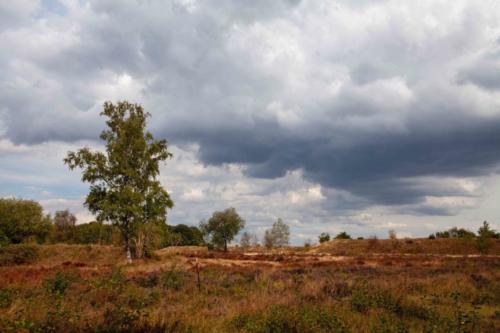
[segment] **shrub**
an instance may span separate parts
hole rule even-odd
[[[382,308],[396,314],[401,314],[402,312],[401,298],[396,296],[388,290],[379,289],[374,292],[373,298],[373,302],[376,307]]]
[[[367,289],[364,287],[356,287],[358,288],[353,288],[353,292],[351,298],[351,306],[352,310],[363,313],[367,311],[370,308],[371,302],[370,296]]]
[[[322,232],[324,233],[321,233],[318,237],[320,243],[322,243],[330,241],[330,234],[328,233]]]
[[[237,329],[252,333],[265,333],[269,332],[278,333],[294,333],[323,332],[344,333],[351,332],[347,326],[337,315],[333,308],[326,308],[315,306],[305,306],[298,308],[294,308],[284,305],[272,305],[265,313],[247,314],[243,313],[235,316],[230,324]]]
[[[344,231],[336,235],[335,239],[352,239],[351,236]]]
[[[0,248],[6,246],[10,244],[10,240],[0,228]]]
[[[21,244],[16,245],[11,245],[4,247],[0,247],[0,266],[17,265],[24,264],[28,264],[33,262],[39,258],[39,250],[37,246],[33,245]]]
[[[104,313],[104,322],[100,326],[97,331],[100,332],[129,332],[134,331],[139,320],[141,316],[140,310],[129,310],[119,305],[114,307],[106,309]]]
[[[482,253],[488,253],[491,248],[493,244],[492,239],[497,237],[497,233],[489,227],[489,224],[485,221],[484,221],[482,226],[478,229],[478,236],[476,242],[476,248]]]
[[[492,246],[492,240],[489,238],[480,236],[476,239],[476,243],[475,244],[477,249],[480,253],[485,254],[489,252]]]
[[[175,265],[173,265],[167,270],[162,272],[160,278],[162,287],[166,289],[170,289],[179,290],[183,287],[184,283],[184,276],[183,272],[177,269]]]
[[[325,283],[322,288],[322,292],[327,295],[334,298],[342,298],[351,295],[351,291],[348,284],[345,282],[338,282],[340,281],[333,282],[329,282]]]
[[[144,288],[152,288],[158,285],[160,278],[158,273],[156,272],[152,272],[144,275],[145,276],[140,276],[136,278],[136,283],[137,281],[138,285]]]
[[[10,243],[18,244],[31,237],[35,238],[37,242],[41,243],[45,241],[46,236],[49,234],[52,227],[51,220],[49,215],[43,215],[43,210],[41,206],[38,202],[28,200],[0,198],[0,229],[4,237],[8,239]]]
[[[13,296],[11,290],[5,289],[0,289],[0,309],[9,307],[12,302],[12,300]]]
[[[62,272],[57,272],[54,277],[46,279],[44,282],[44,287],[47,293],[57,296],[63,296],[66,291],[68,287],[73,283],[74,277]]]

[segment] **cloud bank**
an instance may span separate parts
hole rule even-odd
[[[214,168],[219,171],[208,183],[225,185],[232,177],[227,167],[237,168],[241,182],[261,185],[252,191],[260,195],[297,190],[302,196],[316,195],[315,205],[292,218],[300,222],[321,214],[314,223],[329,222],[328,216],[349,216],[346,223],[359,223],[367,210],[383,209],[390,213],[417,216],[452,216],[476,207],[488,191],[487,180],[497,177],[500,163],[500,5],[495,1],[424,1],[404,3],[397,1],[215,1],[178,0],[166,1],[19,1],[0,5],[0,41],[4,49],[0,55],[0,134],[5,146],[37,146],[53,143],[71,145],[84,140],[95,140],[103,125],[98,115],[103,101],[125,99],[143,104],[152,115],[151,128],[157,136],[166,137],[183,156],[190,156],[192,168]],[[196,176],[183,177],[178,173],[191,186],[177,199],[186,204],[209,202]],[[248,210],[273,211],[248,198]],[[228,202],[239,202],[246,190],[235,190]],[[309,185],[294,189],[290,176]],[[11,179],[10,193],[20,193]],[[4,157],[0,169],[9,168]]]

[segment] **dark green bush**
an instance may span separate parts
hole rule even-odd
[[[28,264],[33,262],[39,258],[39,248],[35,245],[20,244],[16,245],[11,245],[4,247],[0,247],[0,266],[17,265],[24,264]]]
[[[73,276],[63,272],[57,272],[54,277],[48,278],[44,281],[44,287],[47,293],[52,295],[59,296],[64,295],[67,289],[73,282],[75,278]]]
[[[371,296],[368,291],[365,287],[359,287],[357,288],[353,288],[354,290],[351,297],[351,306],[352,310],[359,312],[367,312],[371,305]]]
[[[13,298],[12,291],[7,289],[0,289],[0,308],[6,308],[10,306]]]

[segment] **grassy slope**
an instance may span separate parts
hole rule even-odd
[[[464,255],[471,254],[480,254],[477,248],[475,239],[453,239],[404,239],[394,240],[382,239],[344,240],[335,240],[315,246],[311,251],[321,253],[327,253],[339,255],[359,255],[371,253],[416,254]],[[488,253],[500,255],[500,239],[491,239],[491,248]]]

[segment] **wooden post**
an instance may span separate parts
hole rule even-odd
[[[198,290],[201,291],[201,287],[200,276],[199,267],[198,258],[196,258],[196,262],[195,266],[197,277],[197,282]]]

